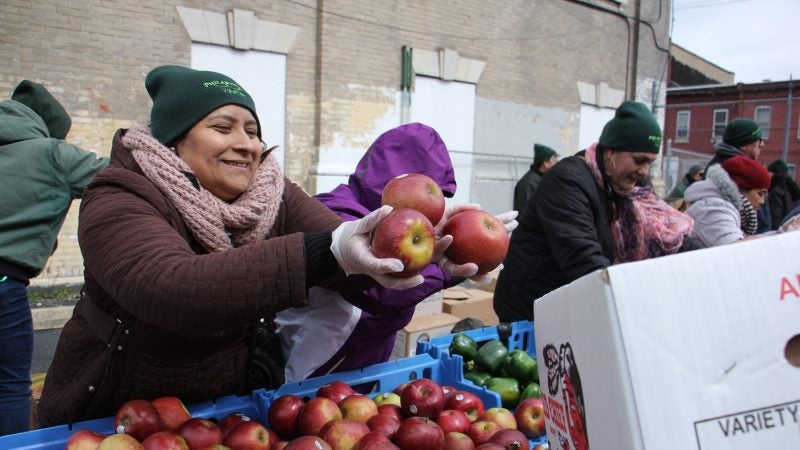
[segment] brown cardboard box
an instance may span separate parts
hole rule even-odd
[[[498,324],[499,320],[493,309],[493,294],[479,289],[473,289],[456,286],[447,289],[443,291],[443,312],[462,318],[472,317],[477,319],[487,326],[493,326]]]
[[[443,299],[442,290],[429,296],[416,305],[413,315],[413,318],[429,315],[443,313]]]
[[[426,340],[451,333],[452,328],[460,319],[452,315],[443,313],[436,314],[414,317],[408,325],[398,332],[392,354],[391,359],[397,359],[415,355],[418,340]]]
[[[482,283],[480,284],[476,283],[475,286],[478,289],[489,292],[494,292],[497,281],[500,272],[499,268],[489,272],[489,274],[493,280],[489,283]]]

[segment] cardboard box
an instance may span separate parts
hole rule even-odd
[[[479,283],[481,284],[476,283],[475,286],[478,289],[489,292],[494,292],[497,281],[500,271],[500,269],[496,269],[488,273],[492,277],[492,281],[489,283]]]
[[[443,313],[416,317],[414,317],[408,325],[398,332],[392,354],[391,359],[398,359],[416,355],[417,342],[420,340],[430,340],[431,338],[449,334],[452,328],[460,319],[452,315]]]
[[[550,449],[581,448],[581,435],[585,436],[591,449],[669,450],[680,449],[800,449],[800,363],[797,359],[800,335],[800,233],[789,233],[755,240],[611,267],[588,275],[537,300],[534,305],[536,321],[535,338]],[[562,438],[571,442],[567,448],[561,445]]]
[[[429,296],[416,305],[413,315],[414,318],[427,315],[438,314],[443,312],[443,299],[442,290]]]
[[[486,291],[455,286],[447,289],[443,291],[443,312],[453,315],[462,319],[472,317],[481,321],[484,325],[489,326],[497,325],[499,320],[493,309],[493,294]]]

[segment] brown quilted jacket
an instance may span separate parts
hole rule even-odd
[[[333,230],[342,220],[287,179],[281,207],[269,239],[223,252],[207,254],[193,238],[173,205],[143,174],[121,141],[122,129],[114,138],[111,165],[97,175],[84,194],[79,217],[79,239],[85,263],[84,292],[71,318],[64,327],[47,376],[38,411],[42,427],[113,415],[122,402],[135,398],[150,399],[165,395],[176,395],[189,404],[226,395],[244,393],[249,330],[255,321],[285,308],[307,304],[304,232]],[[107,321],[97,321],[98,314]]]

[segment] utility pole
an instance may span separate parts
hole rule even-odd
[[[792,75],[790,74],[788,86],[787,106],[786,111],[786,115],[785,130],[782,157],[783,161],[788,163],[788,154],[789,140],[792,111]]]

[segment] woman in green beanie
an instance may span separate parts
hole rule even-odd
[[[406,289],[422,283],[422,275],[397,279],[390,274],[404,270],[401,260],[375,258],[369,250],[369,233],[392,208],[381,208],[347,223],[282,175],[278,165],[262,141],[262,130],[252,97],[236,82],[223,74],[164,65],[149,72],[144,83],[153,101],[150,122],[116,132],[110,165],[95,178],[84,193],[79,220],[79,239],[85,265],[85,282],[72,318],[63,327],[39,405],[40,424],[50,426],[112,415],[125,401],[173,395],[188,403],[211,400],[224,395],[243,394],[256,387],[248,367],[249,354],[262,355],[266,348],[251,349],[252,332],[260,318],[270,319],[280,309],[307,306],[309,289],[318,285],[335,291],[365,289],[379,284],[392,289]],[[475,276],[476,264],[452,265],[448,269],[458,276]],[[441,253],[450,241],[442,237],[436,245]],[[283,372],[280,367],[269,374],[279,382]]]
[[[533,320],[533,301],[549,292],[595,270],[619,263],[642,260],[696,248],[694,241],[687,238],[692,230],[692,219],[671,207],[657,196],[650,187],[639,186],[646,178],[661,146],[661,133],[659,125],[644,104],[627,100],[616,110],[615,117],[606,124],[598,142],[586,149],[585,158],[571,157],[563,159],[544,176],[528,207],[518,217],[519,227],[512,233],[509,251],[495,288],[494,309],[501,321]]]

